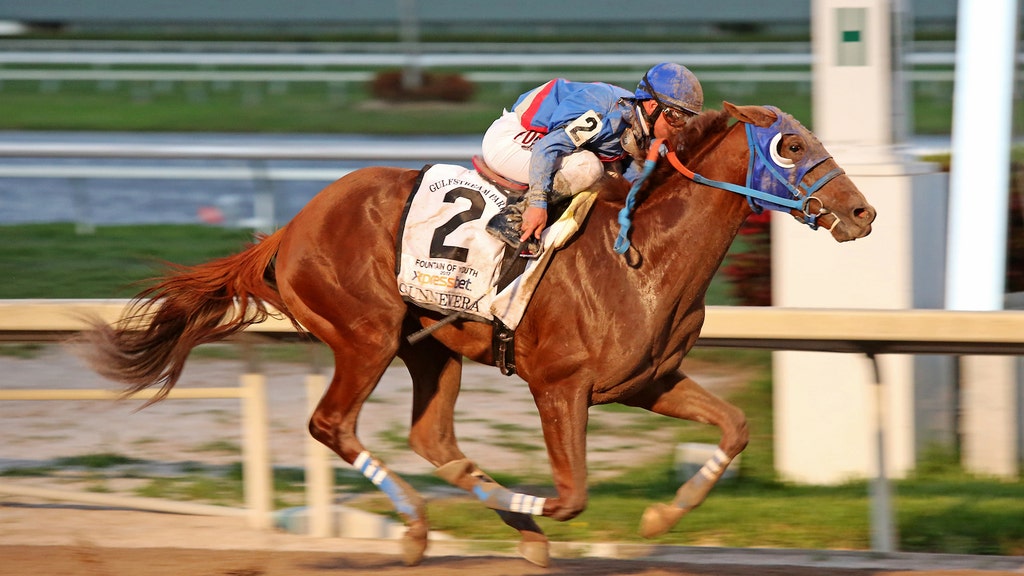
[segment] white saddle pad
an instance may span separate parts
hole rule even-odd
[[[514,330],[524,314],[528,302],[555,250],[575,234],[593,201],[594,194],[578,194],[564,216],[543,232],[544,254],[527,264],[526,271],[499,294],[495,294],[504,244],[485,230],[486,223],[506,204],[505,195],[471,169],[455,165],[432,165],[421,174],[420,184],[410,197],[399,234],[397,273],[398,288],[404,299],[422,307],[488,322],[496,318]]]

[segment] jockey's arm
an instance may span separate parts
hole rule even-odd
[[[525,197],[527,206],[523,213],[521,241],[532,237],[539,238],[547,222],[547,207],[553,185],[554,177],[560,158],[573,152],[576,148],[563,129],[558,129],[550,132],[535,143],[531,153],[529,187]]]
[[[529,187],[526,197],[527,205],[546,208],[553,185],[554,175],[561,158],[575,151],[576,147],[563,130],[554,129],[534,144],[531,155],[529,171]]]

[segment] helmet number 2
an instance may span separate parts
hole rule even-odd
[[[590,110],[568,124],[565,128],[565,132],[577,148],[581,147],[599,133],[603,126],[603,122],[599,114],[593,110]]]

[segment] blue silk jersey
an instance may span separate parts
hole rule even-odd
[[[591,150],[603,162],[615,161],[627,156],[620,141],[623,132],[629,127],[634,115],[631,105],[621,99],[634,96],[631,92],[611,84],[573,82],[563,79],[554,79],[519,97],[513,108],[524,128],[544,134],[532,147],[529,177],[528,201],[530,205],[543,206],[552,187],[557,160],[579,149]],[[572,129],[569,125],[592,111],[599,117],[600,129],[591,123],[596,130],[579,146],[570,135]],[[631,165],[626,175],[630,179],[636,175],[635,167]]]

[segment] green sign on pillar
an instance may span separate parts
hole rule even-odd
[[[867,50],[865,34],[865,30],[867,19],[867,8],[837,8],[836,13],[836,20],[838,28],[837,66],[867,66]]]

